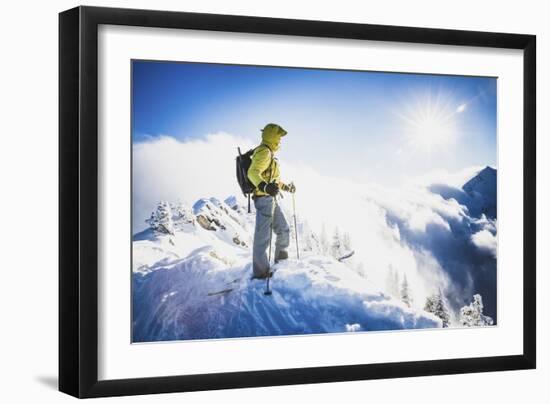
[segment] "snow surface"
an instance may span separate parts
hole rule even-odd
[[[264,295],[265,281],[250,280],[251,268],[249,256],[236,254],[231,257],[224,256],[211,245],[194,251],[187,257],[169,265],[160,267],[147,275],[134,277],[134,342],[258,336],[288,335],[317,333],[441,327],[441,320],[429,313],[408,308],[405,304],[378,291],[365,279],[334,259],[325,256],[309,255],[299,260],[293,259],[275,265],[276,273],[271,282],[273,293],[270,297]]]
[[[208,214],[210,219],[218,219],[219,226],[214,230],[206,228],[197,221],[177,226],[174,234],[165,234],[148,229],[134,236],[133,253],[133,342],[282,335],[441,327],[441,320],[430,313],[410,307],[382,292],[369,280],[333,257],[312,252],[302,252],[300,260],[293,258],[275,265],[276,273],[271,282],[273,293],[270,297],[264,295],[265,281],[252,279],[250,247],[254,213],[248,215],[242,207],[228,205],[213,198],[199,200],[193,207],[195,217]]]

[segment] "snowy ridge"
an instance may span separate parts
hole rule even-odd
[[[264,297],[265,281],[251,280],[251,236],[253,232],[254,212],[250,214],[231,197],[222,202],[214,198],[198,200],[191,209],[179,204],[174,205],[164,202],[159,205],[165,225],[159,228],[158,217],[149,219],[153,227],[135,235],[133,245],[133,342],[172,340],[263,336],[441,327],[441,320],[432,314],[409,306],[401,301],[384,293],[353,268],[331,256],[320,254],[316,251],[303,251],[299,261],[292,258],[276,265],[276,273],[272,281],[273,296]]]
[[[241,253],[246,253],[251,246],[252,240],[250,235],[253,230],[253,216],[243,215],[241,211],[233,209],[225,203],[213,198],[208,199],[201,199],[195,203],[192,209],[180,204],[173,205],[162,201],[159,206],[168,206],[170,219],[164,226],[168,227],[168,233],[162,228],[160,232],[152,227],[133,236],[133,272],[140,272],[147,273],[168,264],[173,265],[175,261],[185,257],[197,248],[209,245],[213,247],[223,255],[230,257],[235,255],[234,249]]]

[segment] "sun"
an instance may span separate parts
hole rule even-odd
[[[405,137],[405,142],[409,149],[418,152],[436,152],[452,146],[456,141],[459,134],[458,123],[458,115],[463,113],[466,108],[466,104],[460,104],[454,101],[451,96],[439,94],[428,94],[421,97],[417,97],[414,103],[408,105],[404,108],[404,112],[398,114],[402,121],[402,132]]]
[[[410,143],[425,151],[429,151],[443,147],[453,143],[455,135],[455,127],[454,123],[451,119],[431,114],[418,116],[413,122],[408,131]]]

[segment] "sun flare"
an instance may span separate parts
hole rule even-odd
[[[429,94],[417,99],[415,103],[411,104],[404,108],[404,112],[398,115],[402,118],[403,124],[403,132],[406,138],[406,143],[411,150],[419,152],[432,152],[443,149],[450,146],[455,143],[459,133],[457,115],[465,111],[467,105],[455,103],[451,96],[446,96]]]

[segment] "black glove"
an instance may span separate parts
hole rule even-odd
[[[282,187],[282,190],[290,193],[294,193],[296,192],[296,188],[294,184],[292,183],[288,184],[284,184]]]
[[[273,197],[275,197],[279,192],[279,187],[276,182],[268,183],[267,183],[263,181],[258,186],[259,189]]]

